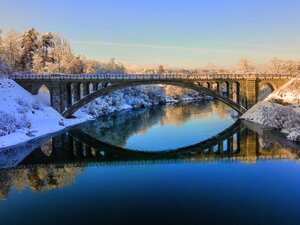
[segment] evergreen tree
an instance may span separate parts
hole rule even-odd
[[[78,57],[74,57],[70,64],[69,73],[72,74],[82,74],[84,70],[84,68],[83,61]]]
[[[161,65],[158,66],[158,72],[157,70],[158,74],[163,74],[165,71],[164,67]]]
[[[22,68],[26,71],[31,71],[33,62],[33,58],[34,54],[38,48],[38,34],[34,28],[31,28],[31,29],[25,32],[22,37],[21,46],[22,50],[21,61]]]
[[[44,66],[48,60],[49,62],[48,51],[49,53],[49,48],[53,48],[54,46],[54,39],[53,41],[54,37],[53,34],[50,32],[46,32],[48,33],[44,33],[41,35],[40,46],[42,53],[43,60]]]
[[[38,51],[34,54],[33,59],[32,69],[34,73],[41,74],[45,72],[47,72],[45,66],[45,62],[44,57],[41,50]]]
[[[32,67],[33,72],[38,73],[43,73],[47,72],[47,66],[46,68],[47,63],[53,62],[52,61],[52,59],[50,58],[48,53],[50,48],[54,47],[54,44],[53,37],[52,33],[44,33],[40,35],[38,41],[38,48],[34,54],[33,58],[33,62]]]

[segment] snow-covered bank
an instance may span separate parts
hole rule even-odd
[[[245,113],[241,118],[250,121],[264,125],[270,127],[277,128],[282,132],[286,134],[288,140],[296,141],[300,141],[300,79],[293,79],[277,91],[271,94],[263,101],[259,102]]]
[[[81,116],[83,112],[93,116],[106,115],[110,113],[132,108],[149,106],[153,105],[162,104],[174,103],[178,102],[187,101],[208,100],[213,99],[210,97],[192,90],[166,85],[147,85],[145,86],[140,86],[128,88],[110,93],[108,95],[100,97],[88,104],[76,113],[74,114],[77,116]]]
[[[24,142],[37,137],[56,132],[65,128],[87,120],[89,117],[74,119],[64,119],[59,113],[39,99],[39,96],[33,96],[12,80],[4,78],[0,78],[0,148],[15,145],[19,143]]]

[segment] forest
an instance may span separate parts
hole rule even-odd
[[[0,72],[5,74],[20,73],[47,74],[63,73],[64,74],[82,74],[111,73],[125,73],[125,68],[121,63],[117,63],[114,58],[106,62],[101,62],[97,60],[88,59],[86,56],[76,56],[73,51],[68,40],[57,34],[50,32],[43,33],[36,31],[33,27],[22,34],[13,30],[9,31],[5,36],[1,36],[1,28],[0,31]]]

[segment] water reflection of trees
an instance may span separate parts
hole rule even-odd
[[[154,125],[158,123],[163,116],[164,112],[164,107],[153,107],[149,108],[139,109],[137,110],[125,111],[103,117],[91,122],[85,126],[82,130],[86,133],[95,138],[105,142],[113,144],[117,146],[125,146],[127,139],[132,135],[139,132],[141,130],[145,130]]]
[[[260,155],[265,157],[266,158],[280,158],[278,157],[289,159],[297,159],[298,157],[298,152],[294,151],[291,151],[291,146],[289,146],[294,144],[287,141],[281,139],[280,136],[274,137],[271,132],[269,135],[259,136],[258,141],[259,142],[258,146]],[[294,147],[297,148],[297,146]]]
[[[72,183],[77,175],[82,172],[83,168],[81,167],[67,167],[57,168],[51,166],[47,167],[39,167],[24,169],[8,169],[0,171],[0,199],[6,199],[8,194],[10,190],[14,189],[21,192],[28,188],[35,192],[41,192],[57,188],[61,188],[66,186]]]
[[[148,129],[156,124],[172,124],[179,126],[191,119],[204,118],[210,118],[214,112],[223,117],[227,117],[229,116],[227,112],[228,108],[226,105],[211,101],[209,102],[197,102],[181,104],[176,104],[168,106],[158,106],[147,108],[121,112],[106,116],[100,118],[87,124],[82,130],[86,133],[93,137],[105,142],[124,147],[128,138],[135,134],[141,134],[147,131]]]

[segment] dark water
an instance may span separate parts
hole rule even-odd
[[[85,123],[53,138],[48,137],[13,148],[0,150],[0,220],[2,224],[179,224],[300,224],[300,182],[299,145],[286,141],[281,135],[269,130],[263,130],[251,124],[245,124],[231,118],[229,109],[218,101],[205,103],[154,107],[122,112]]]

